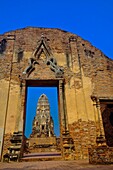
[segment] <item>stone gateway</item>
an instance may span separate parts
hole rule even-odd
[[[11,160],[15,159],[20,160],[24,155],[26,143],[25,132],[26,109],[27,91],[27,87],[57,87],[60,129],[59,145],[62,159],[67,160],[89,159],[89,163],[113,163],[113,86],[113,61],[106,56],[98,49],[93,46],[87,41],[76,35],[59,29],[38,28],[28,27],[26,28],[7,32],[0,36],[0,109],[1,107],[0,116],[0,159],[3,160],[9,159]],[[33,124],[33,128],[31,136],[31,139],[40,136],[45,138],[49,137],[48,142],[50,145],[52,138],[55,138],[53,127],[53,121],[49,113],[49,107],[46,96],[43,93],[39,102],[40,103],[42,98],[46,100],[49,126],[46,130],[47,124],[45,122],[46,118],[41,118],[39,111],[44,112],[45,106],[40,110],[39,103],[37,107],[37,117],[35,117]],[[37,122],[38,115],[41,120]],[[41,129],[37,126],[40,124]]]

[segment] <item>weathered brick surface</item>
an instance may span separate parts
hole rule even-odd
[[[83,68],[85,77],[86,76],[91,77],[94,88],[93,92],[94,94],[98,94],[103,95],[103,91],[105,94],[105,96],[110,96],[110,93],[113,89],[113,83],[112,85],[113,77],[113,73],[112,75],[113,67],[113,61],[107,57],[100,51],[93,46],[87,41],[84,40],[76,35],[74,35],[68,32],[63,31],[56,29],[35,28],[27,28],[19,30],[18,30],[5,33],[2,37],[7,37],[7,35],[15,35],[16,39],[15,37],[14,47],[11,47],[14,45],[9,42],[13,40],[7,40],[8,43],[7,48],[5,54],[1,57],[0,58],[1,68],[0,66],[1,71],[1,75],[0,73],[1,78],[5,78],[7,77],[9,72],[10,72],[12,53],[11,55],[12,50],[17,51],[20,47],[24,52],[29,51],[32,53],[35,49],[37,45],[37,41],[39,41],[42,34],[47,37],[47,42],[50,47],[53,54],[56,52],[57,53],[64,53],[66,56],[67,50],[70,56],[71,54],[70,46],[69,42],[69,38],[72,36],[76,37],[76,41],[74,43],[77,47],[78,54],[80,58],[81,66]],[[23,57],[22,61],[19,62],[21,63],[13,63],[12,76],[14,77],[11,77],[17,81],[18,74],[20,74],[27,64],[28,60]],[[67,76],[71,76],[69,71],[67,75],[67,69],[71,70],[69,68],[65,66],[66,77],[67,79]],[[92,56],[90,53],[86,53],[85,50],[92,52]],[[75,76],[76,78],[78,73],[76,73]],[[109,90],[107,87],[109,83]]]
[[[14,122],[16,122],[18,116],[16,117],[17,113],[19,113],[23,123],[25,118],[26,90],[26,84],[24,80],[22,85],[20,81],[22,75],[27,81],[28,79],[35,80],[48,80],[52,81],[57,79],[54,72],[50,69],[48,65],[37,58],[38,64],[35,65],[35,70],[27,77],[22,74],[24,70],[28,65],[28,58],[33,57],[33,53],[37,48],[40,43],[41,36],[45,37],[46,42],[51,52],[51,56],[56,58],[58,65],[63,67],[64,71],[64,90],[63,92],[66,99],[65,102],[65,111],[67,115],[67,127],[69,124],[69,130],[75,142],[75,147],[76,159],[87,158],[88,156],[88,147],[91,147],[95,145],[96,138],[99,131],[99,122],[95,118],[95,114],[93,108],[93,104],[91,96],[95,96],[99,98],[105,98],[113,100],[113,61],[107,57],[99,50],[93,46],[87,41],[84,40],[80,37],[71,33],[56,29],[36,28],[28,27],[28,28],[12,31],[6,33],[0,36],[0,40],[6,37],[7,43],[6,51],[2,54],[0,54],[0,83],[3,80],[9,82],[8,91],[6,98],[7,99],[6,104],[7,109],[5,111],[3,103],[1,101],[1,107],[4,112],[1,114],[5,116],[1,122],[0,126],[4,128],[4,121],[6,118],[5,133],[6,135],[9,130],[12,134],[15,130]],[[19,58],[18,54],[19,50],[23,52],[21,57]],[[12,115],[15,121],[10,122]],[[15,110],[11,108],[14,103]],[[12,93],[15,88],[15,94]],[[10,123],[13,123],[12,129]],[[2,84],[0,88],[2,92]],[[6,139],[4,137],[4,144]],[[14,99],[14,94],[16,99]],[[19,99],[22,101],[17,101]]]
[[[109,148],[110,147],[92,147],[94,148],[90,148],[89,151],[89,163],[94,164],[112,164],[113,162],[113,147]]]
[[[8,148],[9,148],[11,144],[10,140],[11,138],[11,134],[5,134],[4,138],[4,142],[3,153],[2,152],[3,155],[7,153],[8,152]]]
[[[96,129],[95,122],[91,121],[85,122],[87,121],[82,121],[81,119],[79,120],[77,121],[79,122],[74,122],[73,124],[69,125],[69,127],[70,133],[72,137],[74,140],[75,149],[75,153],[76,159],[86,159],[88,156],[88,148],[92,148],[90,147],[95,146],[96,138]]]

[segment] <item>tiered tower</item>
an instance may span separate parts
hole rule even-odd
[[[50,115],[50,106],[47,96],[44,94],[42,94],[39,99],[37,104],[36,115],[34,118],[33,122],[32,133],[30,137],[49,137],[54,136],[54,123],[52,117]]]
[[[29,152],[40,152],[56,151],[56,137],[54,133],[54,123],[52,118],[50,114],[50,105],[47,96],[44,94],[42,94],[39,98],[37,105],[36,112],[36,116],[34,118],[32,128],[32,132],[29,139],[28,140],[28,148]]]

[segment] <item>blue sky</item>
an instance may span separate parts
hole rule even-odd
[[[27,26],[43,27],[56,28],[60,28],[76,34],[89,41],[95,46],[104,52],[104,54],[113,59],[113,24],[113,0],[1,0],[0,3],[0,34],[1,34],[7,31],[26,27]]]
[[[28,26],[38,27],[57,28],[71,32],[76,34],[80,36],[84,39],[89,41],[90,42],[96,47],[103,51],[105,55],[109,56],[108,57],[113,59],[113,0],[1,0],[0,3],[0,34],[3,34],[5,32],[21,28],[24,28]],[[31,105],[34,103],[35,106],[39,97],[34,95],[35,97],[36,98],[31,101],[32,95],[30,95],[29,100]],[[33,110],[31,111],[34,115],[37,107],[33,106]],[[33,92],[34,90],[32,88],[32,93],[35,94],[40,92]],[[28,119],[31,120],[31,119],[28,115]],[[57,130],[57,125],[56,128]]]
[[[28,87],[27,90],[27,97],[26,114],[26,118],[25,133],[26,137],[29,137],[32,131],[32,124],[33,120],[36,115],[36,111],[38,99],[39,99],[40,95],[45,94],[48,98],[48,99],[50,106],[50,114],[52,117],[54,121],[54,132],[56,136],[59,136],[60,132],[59,126],[59,122],[58,105],[58,100],[57,91],[57,87]]]

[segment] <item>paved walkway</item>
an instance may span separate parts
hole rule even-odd
[[[113,165],[92,165],[87,162],[89,161],[80,160],[82,161],[45,161],[29,162],[19,162],[3,163],[1,161],[0,165],[0,169],[5,170],[113,170]]]

